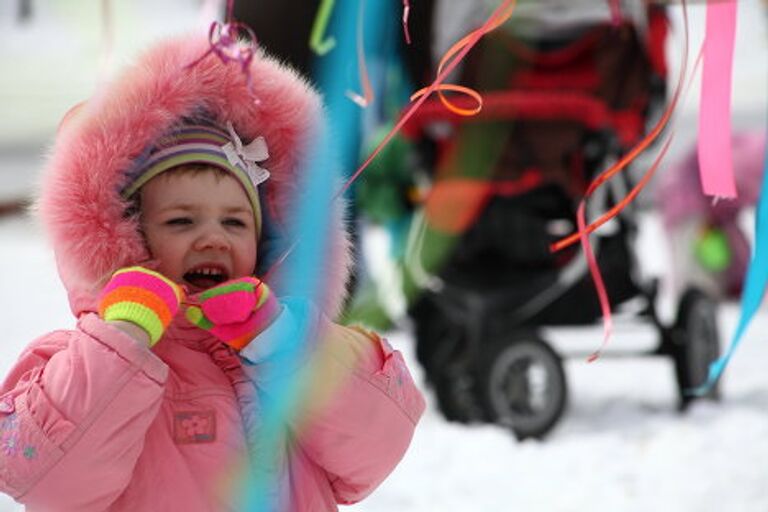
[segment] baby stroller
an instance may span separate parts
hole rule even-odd
[[[567,402],[567,384],[561,357],[541,334],[543,326],[585,325],[598,323],[601,313],[595,290],[579,245],[553,254],[549,244],[576,230],[575,208],[594,175],[640,140],[651,118],[658,114],[665,98],[664,38],[667,20],[663,8],[649,5],[642,25],[626,20],[616,27],[608,22],[576,26],[570,30],[523,36],[506,27],[484,37],[465,62],[460,82],[483,92],[484,109],[477,117],[460,117],[445,109],[437,99],[427,101],[406,126],[406,135],[418,144],[421,163],[433,187],[456,178],[455,164],[475,161],[461,155],[461,137],[500,141],[498,154],[484,174],[464,166],[462,177],[485,183],[472,220],[459,230],[456,243],[440,264],[429,269],[424,291],[408,308],[415,330],[417,356],[446,419],[462,422],[490,422],[509,427],[518,438],[542,437],[558,422]],[[631,245],[638,226],[634,213],[630,207],[591,239],[613,309],[631,300],[642,303],[636,315],[655,326],[659,343],[649,355],[669,356],[674,362],[681,410],[692,400],[689,390],[705,381],[708,365],[720,355],[715,302],[701,290],[687,289],[678,302],[676,319],[668,326],[657,315],[655,282],[639,282]],[[592,204],[604,209],[624,195],[606,187],[601,201],[593,196]],[[439,172],[446,165],[454,168],[454,174]],[[426,214],[421,227],[428,230],[430,220]],[[448,154],[454,156],[454,164],[444,164]],[[714,387],[707,397],[716,398],[719,391]],[[448,210],[460,207],[446,200]],[[466,199],[467,194],[460,193],[450,197]],[[417,252],[429,248],[424,245],[411,249]]]

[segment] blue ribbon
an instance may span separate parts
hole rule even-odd
[[[741,312],[740,319],[730,344],[725,354],[717,360],[710,364],[707,382],[691,391],[695,395],[703,395],[708,393],[720,377],[741,341],[742,337],[762,302],[768,280],[768,143],[764,160],[764,167],[760,198],[756,209],[755,226],[755,245],[745,279],[741,301]]]
[[[355,51],[356,20],[358,0],[341,0],[334,12],[333,28],[337,42],[336,46],[317,63],[317,82],[327,104],[327,126],[323,126],[309,151],[308,168],[301,178],[299,197],[291,224],[291,239],[297,242],[278,272],[279,289],[300,301],[322,301],[330,238],[329,228],[333,209],[340,207],[334,204],[334,195],[342,182],[338,174],[339,168],[349,167],[357,161],[360,132],[360,109],[345,97],[344,91],[351,88],[345,79],[358,76],[350,70],[349,64],[357,62]],[[279,364],[270,364],[258,370],[264,375],[258,381],[263,384],[259,390],[260,414],[257,431],[251,440],[253,473],[244,476],[240,510],[264,512],[281,510],[281,501],[290,491],[285,486],[282,457],[286,446],[285,427],[294,415],[300,398],[295,375],[281,373],[280,368],[293,367],[305,357],[312,340],[311,318],[296,311],[297,329],[277,342],[282,348]],[[388,23],[384,13],[388,4],[382,0],[373,0],[373,8],[366,12],[366,35],[375,44],[380,33],[378,28]]]

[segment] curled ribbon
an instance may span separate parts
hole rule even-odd
[[[460,86],[442,84],[446,77],[486,33],[490,32],[506,21],[512,14],[517,0],[504,0],[481,27],[473,31],[453,46],[455,57],[452,61],[447,55],[442,61],[436,78],[431,85],[423,89],[415,101],[352,175],[336,193],[331,200],[339,199],[349,188],[394,136],[422,105],[432,92],[436,91],[441,87],[447,90],[454,90]],[[286,249],[268,271],[264,280],[269,281],[268,277],[280,267],[298,244],[298,240],[294,240],[290,246]],[[473,91],[478,97],[479,93]]]
[[[264,137],[259,136],[254,139],[248,144],[244,146],[240,138],[235,131],[231,122],[227,122],[227,128],[232,141],[222,146],[222,150],[231,164],[241,167],[250,178],[255,187],[269,178],[270,174],[268,170],[258,165],[257,162],[263,162],[269,158],[268,148]]]
[[[443,84],[441,79],[427,87],[418,90],[411,95],[411,101],[423,96],[431,94],[433,91],[437,91],[441,103],[452,112],[464,116],[470,116],[479,113],[482,109],[483,103],[482,96],[476,91],[470,88],[454,84]],[[503,4],[495,11],[484,25],[466,36],[451,46],[441,59],[438,68],[438,77],[445,77],[448,73],[443,71],[447,65],[449,72],[465,54],[467,50],[476,44],[480,37],[497,28],[509,19],[515,7],[516,1],[510,1]],[[476,101],[476,106],[472,108],[459,107],[451,102],[442,91],[452,91],[468,95]]]
[[[359,167],[335,195],[334,199],[341,197],[352,184],[362,173],[383,148],[423,104],[432,92],[443,90],[458,90],[468,93],[480,103],[480,107],[476,109],[461,109],[459,110],[475,113],[480,112],[482,99],[477,92],[461,86],[442,83],[447,76],[486,33],[490,32],[505,22],[512,15],[517,0],[504,0],[483,25],[463,38],[452,47],[442,59],[436,78],[432,84],[418,91],[411,96],[411,100],[415,101]],[[448,108],[454,107],[447,99],[440,96]]]
[[[650,180],[670,146],[673,134],[668,136],[664,145],[651,166],[625,197],[596,220],[587,225],[585,218],[585,207],[587,198],[593,194],[595,190],[624,168],[659,135],[668,122],[678,103],[683,91],[686,78],[688,62],[688,21],[686,1],[683,0],[684,34],[684,46],[680,77],[669,106],[651,132],[626,155],[618,162],[595,178],[588,188],[578,207],[577,216],[578,231],[550,246],[553,253],[578,241],[580,242],[587,258],[589,270],[594,282],[603,318],[604,337],[600,347],[587,358],[590,363],[598,358],[610,339],[612,332],[612,321],[610,303],[600,270],[589,241],[589,235],[600,226],[620,213],[639,193]],[[701,51],[696,66],[701,62]]]
[[[185,67],[185,69],[192,68],[213,53],[225,64],[232,62],[237,62],[246,78],[247,87],[252,91],[252,80],[249,69],[255,51],[256,37],[252,29],[243,23],[235,22],[229,22],[222,24],[215,20],[210,26],[208,35],[210,47],[203,55]],[[237,36],[242,32],[248,36],[248,42],[240,41]]]
[[[593,194],[595,190],[625,168],[660,135],[670,120],[675,109],[682,91],[688,64],[687,60],[689,41],[687,5],[687,0],[682,0],[682,9],[684,21],[684,44],[680,78],[672,98],[668,107],[651,131],[616,163],[596,177],[589,186],[585,194],[585,199]],[[634,196],[628,196],[597,219],[586,225],[583,230],[586,234],[590,234],[617,215]],[[574,233],[550,245],[550,251],[556,252],[566,248],[578,242],[582,233],[578,232]]]

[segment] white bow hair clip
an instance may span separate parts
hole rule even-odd
[[[255,187],[269,178],[270,174],[268,170],[258,165],[258,162],[262,162],[268,159],[269,155],[266,140],[261,136],[257,137],[248,144],[244,146],[240,138],[235,131],[231,122],[227,122],[227,128],[232,141],[222,146],[222,150],[231,164],[241,167],[247,174]]]

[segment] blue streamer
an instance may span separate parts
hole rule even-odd
[[[764,167],[760,198],[756,209],[755,228],[755,245],[749,267],[747,271],[741,301],[741,314],[740,319],[728,349],[724,355],[710,365],[707,382],[690,392],[695,395],[704,395],[708,393],[720,377],[741,341],[743,335],[761,304],[763,300],[768,279],[768,145],[767,143],[764,158]]]
[[[299,302],[323,300],[324,277],[329,250],[329,228],[333,210],[339,206],[333,204],[335,191],[342,182],[338,173],[340,165],[348,167],[357,161],[360,133],[360,109],[345,97],[344,91],[351,88],[345,79],[358,76],[348,66],[357,62],[355,48],[357,0],[337,1],[333,22],[337,45],[316,64],[318,84],[326,99],[328,125],[322,129],[308,154],[312,155],[300,186],[300,196],[292,223],[292,239],[297,241],[290,255],[281,266],[277,279],[282,290]],[[310,343],[311,309],[305,308],[299,314],[297,330],[277,342],[282,346],[279,359],[261,370],[259,396],[261,408],[256,438],[250,440],[253,448],[252,473],[244,475],[240,510],[260,512],[278,511],[286,482],[281,481],[281,459],[286,441],[285,427],[293,416],[300,398],[296,375],[280,369],[298,367]],[[373,0],[373,9],[368,9],[366,15],[366,36],[375,41],[387,20],[382,15],[388,4],[383,0]]]

